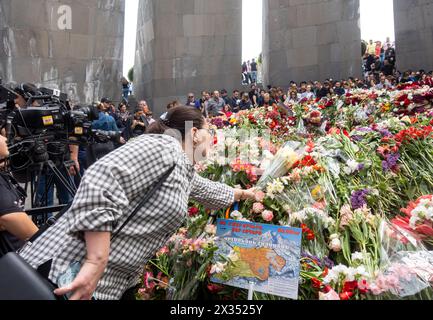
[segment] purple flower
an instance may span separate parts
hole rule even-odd
[[[379,130],[379,133],[384,137],[391,137],[392,135],[392,133],[387,129],[383,129]]]
[[[224,127],[224,120],[223,122],[222,118],[214,118],[211,120],[211,124],[215,126],[219,129],[225,128]]]
[[[307,258],[313,261],[316,261],[318,265],[322,268],[327,267],[328,269],[332,269],[335,265],[335,264],[332,260],[327,257],[325,257],[322,259],[316,256],[313,256],[313,255],[306,252],[302,252],[301,257],[303,258]]]
[[[352,140],[356,142],[359,142],[363,140],[363,137],[358,135],[354,135],[353,137],[352,135]]]
[[[363,207],[367,204],[367,202],[366,198],[369,193],[369,190],[367,189],[363,189],[361,190],[360,190],[352,192],[351,201],[353,211],[359,209]]]
[[[382,162],[382,167],[384,172],[387,172],[394,169],[397,165],[398,162],[400,158],[400,154],[398,153],[395,153],[388,155],[386,159],[383,161]]]
[[[356,131],[363,132],[370,132],[374,131],[372,128],[368,127],[360,127],[362,128],[357,128]]]

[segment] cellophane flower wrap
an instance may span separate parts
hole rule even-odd
[[[277,178],[284,176],[293,166],[297,162],[298,162],[304,153],[304,145],[300,142],[294,141],[290,141],[285,143],[277,153],[273,159],[264,172],[257,184],[258,188],[262,189],[266,188],[269,182],[271,182]]]
[[[373,299],[380,299],[424,300],[433,300],[433,252],[429,252],[418,238],[408,231],[384,219],[380,224],[379,234],[380,242],[380,263],[373,280],[370,285],[370,293]]]

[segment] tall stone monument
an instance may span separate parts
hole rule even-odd
[[[0,0],[0,76],[6,82],[30,82],[49,87],[59,89],[68,94],[73,102],[83,102],[90,103],[103,97],[108,96],[115,100],[120,100],[121,95],[120,80],[123,64],[123,43],[125,0],[90,0],[84,1],[62,0],[58,1],[46,0]]]
[[[359,0],[263,0],[264,13],[263,18],[263,29],[264,47],[263,56],[264,82],[271,85],[286,86],[292,80],[299,82],[318,79],[323,80],[330,77],[337,79],[350,76],[361,76],[361,56],[360,9]]]
[[[140,0],[138,22],[137,45],[134,74],[136,96],[140,99],[147,99],[157,115],[163,113],[168,102],[178,99],[184,103],[188,92],[192,91],[198,96],[202,90],[220,89],[224,86],[228,90],[239,88],[241,81],[241,72],[240,68],[242,51],[242,0]]]
[[[397,65],[398,69],[402,71],[410,69],[414,70],[425,69],[426,71],[433,70],[433,0],[394,0],[395,31],[396,35],[396,43]]]

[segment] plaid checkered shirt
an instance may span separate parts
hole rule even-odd
[[[86,256],[85,232],[115,232],[126,220],[149,189],[176,163],[176,168],[172,174],[112,243],[108,264],[95,293],[95,297],[100,300],[119,300],[124,292],[138,284],[145,265],[176,231],[182,225],[187,214],[189,199],[193,199],[210,209],[219,209],[229,207],[234,201],[234,190],[226,185],[210,181],[199,176],[178,142],[171,137],[160,135],[144,135],[111,153],[89,168],[84,177],[70,209],[58,222],[33,243],[24,248],[20,255],[36,269],[46,262],[52,260],[52,267],[48,278],[56,284],[60,275],[66,272],[70,265],[75,262],[83,263]]]

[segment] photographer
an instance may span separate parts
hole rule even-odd
[[[135,111],[134,115],[130,118],[128,123],[127,126],[128,127],[130,132],[129,134],[129,138],[136,138],[146,133],[147,128],[149,125],[145,117],[144,109],[142,107],[138,106],[135,110]]]
[[[104,97],[101,102],[98,106],[99,114],[99,119],[93,122],[92,129],[104,131],[109,132],[119,132],[119,139],[120,144],[125,144],[125,140],[120,136],[120,131],[117,126],[116,122],[114,118],[108,114],[110,106],[110,101]],[[114,142],[110,140],[110,141],[92,144],[87,147],[87,167],[89,167],[102,158],[106,155],[115,150],[115,146]]]
[[[0,167],[0,257],[10,252],[16,251],[22,247],[26,241],[34,235],[39,230],[25,212],[23,212],[25,194],[14,180],[11,175],[1,170]],[[0,135],[0,161],[8,157],[9,153],[5,138]]]

